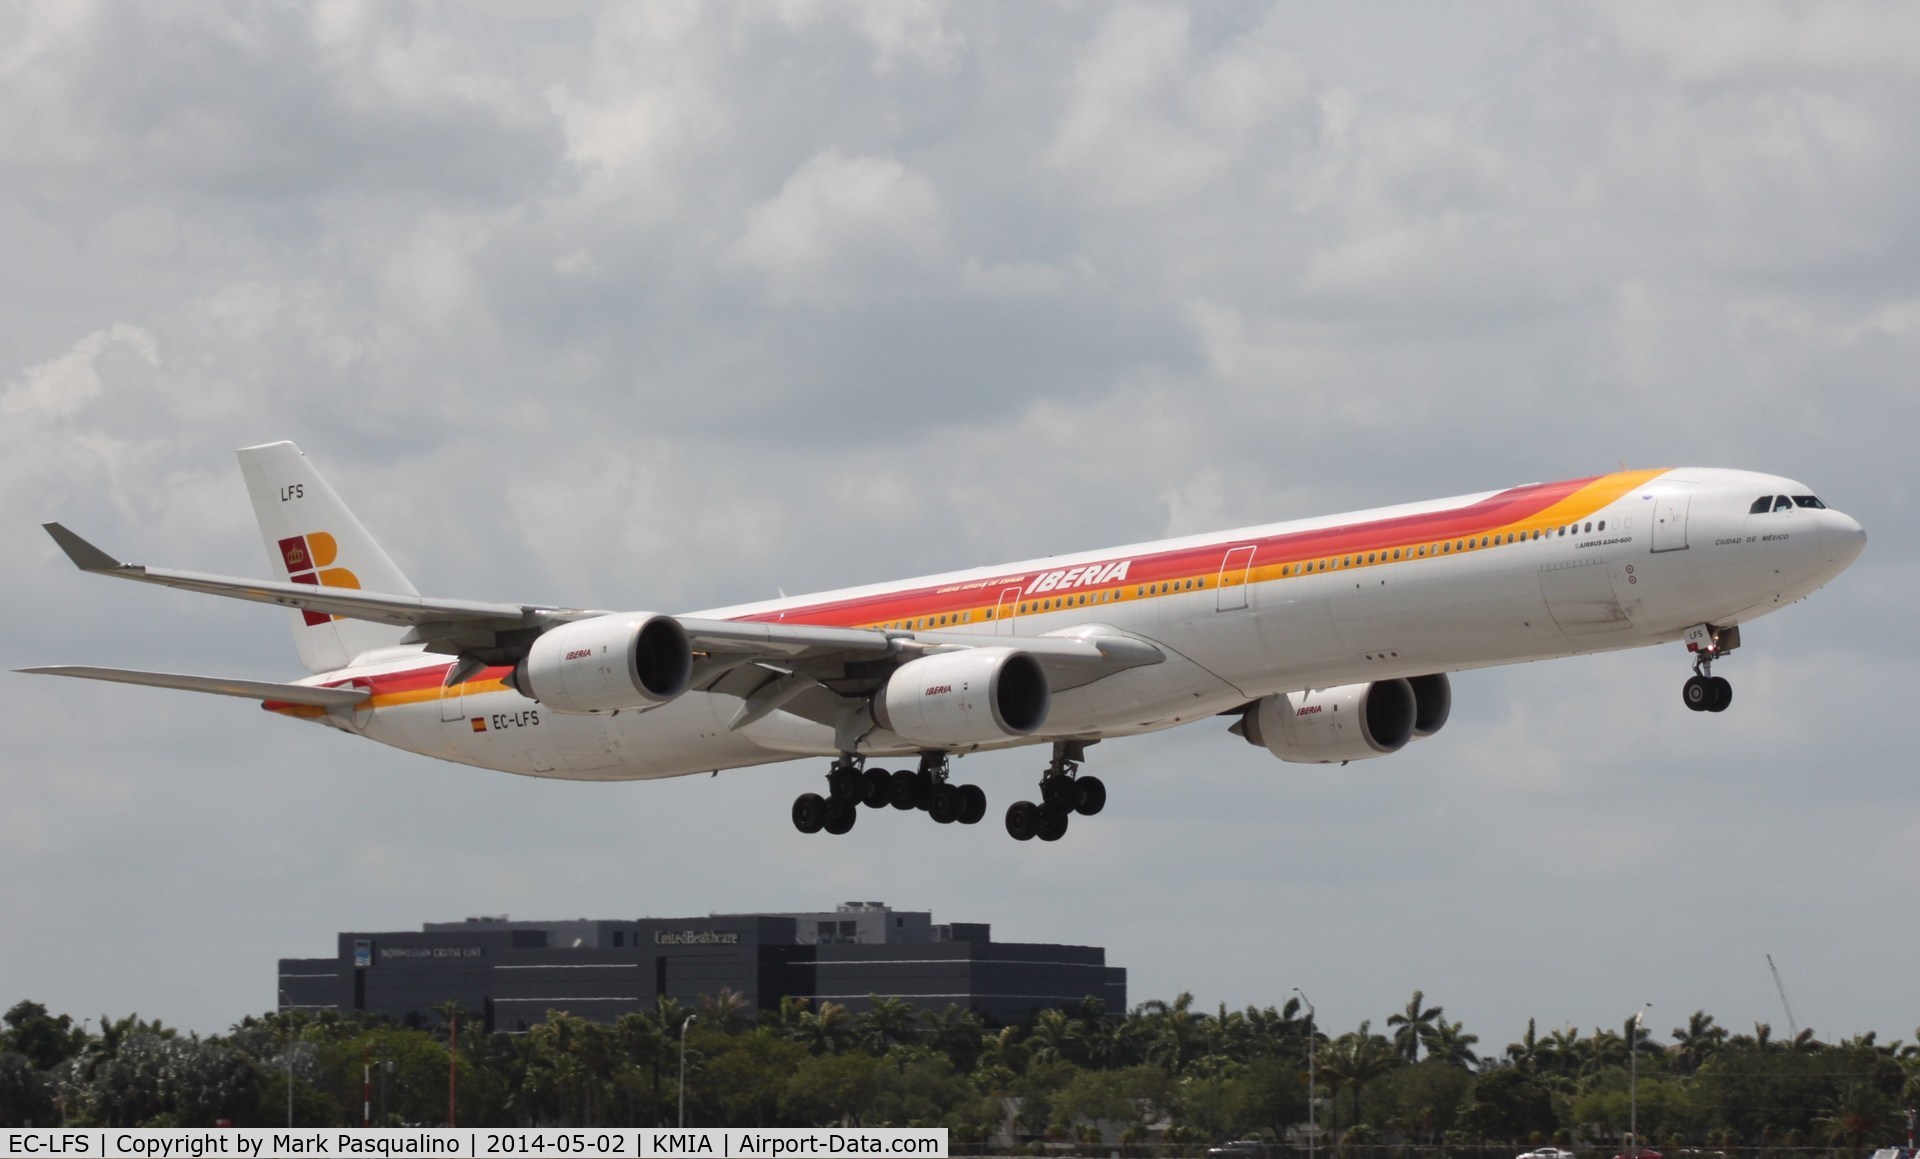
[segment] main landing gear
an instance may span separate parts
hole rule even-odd
[[[842,756],[833,763],[828,774],[828,796],[808,792],[797,797],[792,808],[792,822],[801,833],[827,832],[841,835],[852,829],[861,804],[873,809],[891,807],[900,811],[924,810],[939,824],[976,824],[985,816],[987,804],[984,792],[976,785],[950,783],[946,753],[923,753],[917,770],[864,768],[860,757]]]
[[[1009,835],[1020,842],[1038,838],[1044,841],[1057,841],[1065,834],[1071,813],[1092,817],[1103,809],[1107,796],[1104,784],[1097,777],[1077,775],[1079,763],[1084,760],[1086,741],[1065,741],[1054,743],[1053,757],[1040,782],[1041,804],[1021,800],[1008,807],[1005,823]]]
[[[1710,625],[1702,625],[1689,631],[1687,638],[1689,650],[1694,653],[1694,675],[1683,684],[1683,702],[1692,711],[1722,712],[1731,704],[1733,693],[1730,683],[1723,677],[1713,676],[1711,671],[1714,660],[1738,648],[1740,643],[1738,627],[1716,628]]]

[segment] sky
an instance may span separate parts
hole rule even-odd
[[[1352,5],[983,2],[108,4],[27,0],[0,6],[0,668],[78,662],[279,680],[300,675],[282,611],[80,576],[37,526],[55,518],[138,563],[251,576],[267,567],[232,450],[294,439],[426,594],[667,612],[1633,467],[1720,465],[1788,474],[1868,527],[1867,554],[1811,600],[1746,627],[1728,713],[1686,712],[1680,645],[1457,675],[1447,729],[1390,757],[1336,768],[1284,765],[1209,722],[1092,750],[1111,803],[1056,844],[1011,842],[996,819],[1034,786],[1045,749],[968,757],[955,771],[988,791],[989,821],[972,829],[874,813],[843,839],[795,833],[788,803],[822,784],[823,760],[658,782],[579,784],[516,778],[387,750],[227,699],[0,673],[0,1005],[29,998],[79,1018],[132,1013],[207,1033],[274,1006],[276,959],[331,953],[335,931],[405,929],[479,913],[564,919],[819,909],[864,898],[992,926],[997,939],[1104,945],[1137,1002],[1191,992],[1201,1007],[1281,1004],[1299,987],[1330,1031],[1382,1023],[1418,988],[1497,1054],[1527,1029],[1618,1027],[1647,1001],[1659,1038],[1701,1008],[1735,1031],[1788,1024],[1765,957],[1777,962],[1798,1025],[1824,1037],[1920,1035],[1920,784],[1916,784],[1914,431],[1920,430],[1920,8],[1856,3]]]

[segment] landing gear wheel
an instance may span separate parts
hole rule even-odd
[[[862,802],[870,808],[883,808],[890,804],[892,775],[886,770],[878,767],[866,769],[863,774],[864,784]]]
[[[919,780],[914,771],[902,769],[896,771],[891,775],[889,789],[889,803],[897,810],[906,811],[914,809],[918,803],[919,793]]]
[[[793,824],[801,833],[810,834],[820,831],[824,824],[827,808],[826,801],[817,793],[805,793],[797,797],[793,804],[791,813]]]
[[[857,818],[857,802],[846,799],[836,799],[826,802],[822,828],[830,834],[843,835],[852,829]]]
[[[1103,809],[1107,799],[1107,792],[1103,782],[1092,776],[1082,776],[1077,778],[1078,796],[1074,811],[1083,816],[1092,816],[1098,814]]]
[[[865,778],[861,771],[850,766],[839,766],[832,769],[828,775],[829,795],[831,800],[838,801],[844,800],[856,802],[863,796],[865,789]]]
[[[1049,808],[1041,811],[1041,818],[1036,834],[1040,840],[1050,842],[1057,841],[1067,832],[1069,813]]]
[[[1697,712],[1708,710],[1715,701],[1712,685],[1712,678],[1697,675],[1688,679],[1683,686],[1683,701],[1689,709]],[[1730,691],[1728,697],[1730,702]]]
[[[958,790],[961,797],[961,807],[957,819],[962,825],[974,825],[982,820],[988,807],[985,792],[976,785],[968,784],[960,786]]]
[[[948,784],[942,784],[934,788],[928,803],[928,812],[934,821],[941,824],[950,824],[958,819],[963,805],[962,795],[959,787]]]
[[[1050,775],[1043,778],[1041,786],[1041,792],[1043,803],[1052,808],[1063,810],[1073,809],[1078,793],[1076,783],[1072,778],[1062,775]]]
[[[1722,712],[1731,704],[1733,693],[1730,682],[1722,677],[1709,677],[1708,681],[1711,693],[1711,700],[1706,706],[1706,710],[1712,712]]]
[[[1034,803],[1027,801],[1019,801],[1008,807],[1005,823],[1007,831],[1016,841],[1029,841],[1035,836],[1041,820],[1041,810]]]

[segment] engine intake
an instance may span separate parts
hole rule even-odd
[[[1342,763],[1394,753],[1414,738],[1431,735],[1445,725],[1451,706],[1450,683],[1444,673],[1405,679],[1395,679],[1269,696],[1249,707],[1235,731],[1282,760],[1297,763]]]
[[[692,659],[689,639],[679,623],[669,616],[647,613],[621,613],[563,624],[540,635],[514,670],[513,685],[522,693],[560,714],[585,714],[656,705],[674,699],[686,690],[691,674]]]
[[[873,701],[874,718],[883,727],[916,744],[936,749],[980,744],[1034,733],[1045,722],[1050,706],[1050,688],[1040,664],[1028,653],[1008,648],[980,648],[932,655],[908,662],[895,671]]]

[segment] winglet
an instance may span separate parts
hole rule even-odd
[[[117,570],[124,565],[58,522],[43,524],[45,529],[72,561],[83,571],[93,572]]]

